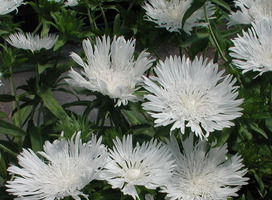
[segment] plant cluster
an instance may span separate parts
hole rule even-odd
[[[152,200],[222,200],[237,199],[241,200],[272,199],[272,83],[271,79],[272,63],[272,0],[236,0],[232,2],[220,0],[2,0],[0,6],[0,105],[13,104],[11,114],[0,110],[0,199],[73,199],[122,200],[129,199]],[[22,85],[15,85],[17,73],[30,72],[34,75]],[[164,59],[159,51],[166,46],[177,49],[179,55],[168,55]],[[56,98],[56,93],[75,97],[71,101],[62,103]],[[8,83],[10,87],[10,94],[4,94],[1,90]],[[81,107],[81,112],[75,111],[75,107]]]

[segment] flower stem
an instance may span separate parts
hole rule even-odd
[[[21,128],[22,127],[22,123],[20,115],[20,111],[19,100],[16,90],[15,85],[13,80],[14,80],[13,74],[12,67],[9,67],[10,75],[9,81],[10,83],[11,93],[15,98],[15,103],[13,100],[13,109],[17,109],[17,113],[16,114],[18,115],[15,115],[15,124],[19,127]]]
[[[207,23],[208,21],[208,26],[211,38],[215,45],[217,50],[218,50],[219,53],[224,62],[227,63],[231,70],[234,72],[236,71],[232,65],[229,61],[225,56],[222,49],[221,48],[218,41],[212,28],[210,22],[209,18],[207,13],[206,4],[204,4],[204,9],[205,19]],[[241,85],[242,87],[242,82],[240,78],[239,74],[236,73],[236,77],[238,81]]]
[[[97,29],[96,24],[91,15],[90,8],[89,7],[87,8],[89,23],[90,21],[90,25],[93,30],[96,29]]]

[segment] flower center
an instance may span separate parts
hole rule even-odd
[[[139,179],[141,176],[141,170],[139,169],[129,169],[127,172],[127,178],[132,181],[135,180]]]

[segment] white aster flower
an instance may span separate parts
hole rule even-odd
[[[147,19],[154,22],[159,25],[159,27],[165,28],[171,32],[179,32],[182,28],[182,21],[185,13],[190,7],[193,1],[194,0],[149,0],[142,6],[146,11]],[[205,21],[205,17],[204,6],[191,15],[186,21],[183,28],[184,31],[189,34],[193,27],[202,26],[206,26],[209,24],[202,21]],[[210,18],[214,13],[214,7],[209,0],[205,3],[207,16]]]
[[[205,140],[200,141],[194,145],[193,140],[193,134],[182,143],[183,148],[183,152],[181,153],[178,142],[172,134],[171,138],[167,142],[176,160],[176,167],[171,178],[165,188],[163,188],[162,192],[166,192],[168,197],[172,200],[227,200],[228,197],[237,196],[236,192],[240,189],[241,186],[247,184],[248,178],[242,176],[246,175],[247,170],[243,168],[241,156],[236,154],[229,159],[227,159],[227,146],[226,144],[220,147],[214,148],[208,148]]]
[[[92,91],[97,91],[117,101],[117,106],[126,105],[130,101],[134,102],[139,100],[137,96],[134,93],[140,83],[142,83],[142,74],[151,66],[153,61],[148,58],[149,54],[143,50],[135,61],[133,54],[135,50],[135,40],[130,40],[126,41],[123,36],[116,38],[114,36],[112,43],[109,37],[103,36],[101,40],[98,36],[96,39],[96,44],[93,48],[89,40],[87,39],[83,41],[83,48],[87,58],[86,64],[76,53],[70,53],[73,60],[83,67],[84,71],[81,71],[81,74],[72,69],[69,73],[70,79],[66,81],[71,85],[77,87],[82,87]]]
[[[58,36],[54,34],[50,34],[46,36],[42,37],[41,37],[38,35],[34,35],[31,33],[26,33],[16,32],[18,33],[10,34],[6,40],[9,44],[17,48],[28,50],[31,50],[32,52],[41,50],[43,48],[47,49],[51,49],[54,46],[58,39]]]
[[[230,22],[228,24],[229,26],[237,24],[249,24],[254,21],[258,22],[264,19],[272,19],[272,1],[270,0],[236,0],[234,1],[236,8],[237,6],[240,10],[236,12],[231,12],[230,18]]]
[[[15,10],[17,10],[17,9],[20,5],[24,3],[24,1],[22,0],[1,0],[0,7],[0,15],[4,15],[9,13]]]
[[[86,143],[82,143],[79,131],[74,138],[68,141],[66,139],[56,140],[52,143],[46,141],[43,152],[37,152],[44,158],[40,158],[30,149],[23,149],[23,152],[18,157],[20,168],[12,164],[8,169],[9,172],[14,175],[14,179],[7,182],[7,191],[19,197],[19,199],[32,200],[46,199],[47,200],[62,199],[65,197],[70,196],[77,200],[80,200],[80,195],[88,199],[87,195],[83,194],[80,190],[83,189],[91,180],[99,178],[100,169],[104,166],[107,154],[106,149],[101,143],[101,137],[97,140],[94,135],[90,141]]]
[[[258,23],[252,23],[252,28],[248,29],[248,32],[243,31],[243,36],[238,35],[238,37],[233,40],[234,46],[229,49],[231,51],[230,56],[234,58],[233,61],[234,65],[243,70],[242,72],[245,73],[249,71],[255,71],[259,72],[259,75],[263,75],[261,74],[268,71],[272,71],[272,20],[263,20]]]
[[[208,137],[210,132],[217,130],[222,130],[223,128],[232,126],[235,124],[230,121],[242,115],[239,111],[243,109],[238,107],[244,101],[241,99],[235,99],[238,95],[237,88],[239,87],[234,86],[236,79],[233,79],[231,75],[223,76],[224,71],[218,72],[218,65],[203,59],[202,57],[198,58],[191,62],[189,58],[171,57],[171,56],[164,61],[166,62],[161,61],[155,69],[156,77],[145,78],[145,88],[151,93],[144,96],[149,101],[142,104],[143,108],[148,111],[155,120],[156,126],[166,126],[173,123],[171,131],[180,127],[181,133],[185,133],[185,122],[187,122],[186,127],[190,127],[195,134],[200,137]],[[204,136],[203,129],[206,133]]]
[[[132,135],[127,135],[129,136],[124,136],[122,141],[118,138],[114,141],[114,145],[113,150],[109,150],[110,160],[103,171],[101,177],[108,181],[108,183],[112,185],[113,188],[120,188],[124,194],[132,196],[134,199],[139,198],[135,186],[143,186],[149,189],[156,189],[156,188],[164,185],[168,180],[174,167],[173,162],[175,161],[171,157],[169,150],[166,145],[164,145],[156,140],[152,140],[149,142],[145,142],[140,146],[138,142],[135,148],[133,148]]]

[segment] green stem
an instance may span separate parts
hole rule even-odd
[[[36,34],[41,27],[43,23],[41,20],[40,22],[33,32],[34,36]]]
[[[220,46],[213,30],[211,26],[210,21],[207,14],[206,4],[204,4],[204,9],[205,19],[207,23],[208,21],[208,26],[209,30],[212,40],[214,43],[221,57],[224,61],[224,62],[228,64],[231,70],[234,72],[236,71],[232,65],[229,61],[225,56],[223,52],[223,51]],[[242,82],[240,78],[239,74],[236,74],[236,77],[238,81],[241,85],[242,87]]]
[[[90,24],[90,25],[93,30],[96,29],[97,29],[95,22],[92,17],[91,14],[89,6],[87,9],[88,17]]]
[[[21,128],[22,127],[22,123],[20,115],[20,111],[19,100],[16,90],[15,85],[13,80],[14,80],[13,74],[12,67],[9,67],[10,75],[9,81],[10,83],[11,93],[15,98],[15,103],[13,100],[13,109],[17,109],[17,116],[15,116],[15,124],[19,127]]]

